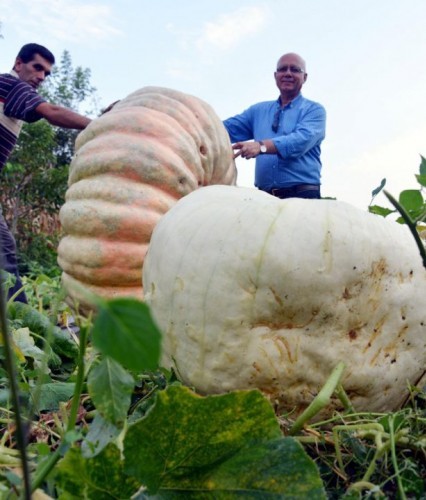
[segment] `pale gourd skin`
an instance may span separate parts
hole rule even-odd
[[[154,230],[143,270],[145,299],[164,334],[162,365],[174,368],[183,382],[206,394],[256,387],[268,395],[280,410],[300,412],[312,401],[338,362],[347,364],[341,381],[357,411],[389,411],[400,407],[408,395],[407,385],[425,381],[426,359],[426,276],[417,247],[407,227],[368,213],[342,202],[331,200],[278,199],[254,189],[220,186],[212,186],[196,191],[178,202],[163,218]],[[335,397],[322,416],[342,407]]]
[[[200,99],[174,90],[158,87],[145,87],[133,93],[113,106],[111,110],[94,120],[77,138],[75,156],[71,164],[66,202],[59,213],[65,236],[58,247],[58,261],[63,271],[63,282],[71,300],[79,302],[81,310],[92,308],[83,291],[88,290],[106,298],[130,296],[142,299],[141,269],[152,231],[159,220],[180,198],[200,187],[212,184],[236,184],[236,169],[229,137],[220,119],[209,105]]]

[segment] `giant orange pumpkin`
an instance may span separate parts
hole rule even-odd
[[[106,298],[125,296],[142,297],[141,269],[153,229],[161,217],[182,197],[202,186],[213,184],[236,184],[236,170],[229,137],[219,118],[209,105],[196,97],[174,90],[157,87],[146,87],[136,91],[113,106],[111,110],[94,120],[77,138],[75,156],[70,166],[69,185],[65,203],[60,212],[60,219],[65,234],[58,247],[58,261],[63,271],[63,284],[70,298],[79,303],[81,308],[88,306],[84,289]]]

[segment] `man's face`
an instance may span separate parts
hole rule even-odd
[[[51,71],[52,64],[38,54],[35,54],[34,58],[30,62],[25,63],[18,57],[16,60],[14,68],[18,75],[21,80],[26,82],[30,85],[36,90],[46,77],[50,75]]]
[[[303,85],[307,78],[307,74],[305,70],[304,62],[297,55],[289,54],[280,58],[278,62],[276,72],[274,73],[276,84],[282,95],[292,98],[298,95]]]

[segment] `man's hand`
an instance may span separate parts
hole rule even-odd
[[[245,142],[240,142],[234,143],[232,147],[235,152],[233,157],[234,159],[240,156],[246,159],[250,159],[254,158],[258,156],[260,152],[260,146],[259,142],[255,141],[249,141]]]

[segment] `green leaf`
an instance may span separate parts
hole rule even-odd
[[[426,176],[426,158],[425,158],[421,155],[420,154],[421,160],[421,162],[419,167],[419,171],[420,175],[422,175]]]
[[[121,429],[107,421],[97,412],[90,426],[87,434],[81,445],[82,455],[86,458],[92,458],[99,454],[108,444],[115,441],[122,429]]]
[[[121,298],[99,304],[99,311],[94,324],[92,333],[94,345],[104,354],[114,359],[128,369],[136,371],[153,370],[157,368],[160,354],[161,334],[154,322],[147,305],[135,299]]]
[[[416,211],[422,208],[424,203],[422,194],[421,194],[420,190],[405,190],[400,193],[399,198],[399,203],[408,211]]]
[[[90,370],[87,382],[90,396],[96,408],[105,419],[116,426],[121,426],[126,418],[131,399],[131,395],[135,384],[132,376],[118,363],[109,357],[105,357]]]
[[[67,402],[73,395],[75,385],[74,383],[60,382],[55,382],[53,383],[45,383],[40,386],[38,396],[38,401],[36,401],[36,406],[38,411],[58,411],[60,402]]]
[[[293,438],[284,438],[271,405],[259,391],[236,391],[228,394],[204,397],[197,396],[186,387],[170,387],[166,390],[158,393],[156,403],[144,418],[129,427],[124,442],[125,472],[134,476],[153,493],[158,492],[158,498],[198,498],[202,497],[217,498],[283,498],[283,494],[296,498],[325,498],[324,490],[315,465],[302,448]]]
[[[28,328],[25,327],[14,330],[12,336],[13,336],[13,340],[16,346],[20,351],[18,355],[20,360],[22,361],[21,354],[27,358],[32,358],[35,362],[36,366],[40,366],[41,367],[46,357],[44,352],[36,346]]]
[[[55,475],[57,487],[60,493],[59,497],[65,499],[94,499],[98,500],[129,499],[137,492],[141,485],[133,478],[126,477],[123,468],[120,452],[115,445],[109,444],[100,454],[93,458],[83,459],[80,448],[71,448],[57,466]]]
[[[42,337],[50,344],[53,351],[60,356],[64,357],[76,362],[78,357],[79,348],[72,336],[67,330],[63,330],[55,325],[52,324],[48,317],[33,308],[28,304],[20,302],[12,302],[8,303],[7,310],[9,318],[13,320],[19,320],[22,326],[27,327],[34,333]]]
[[[390,214],[395,212],[396,211],[387,208],[376,205],[374,205],[368,207],[369,212],[371,213],[385,217]]]
[[[418,175],[416,174],[415,176],[418,182],[421,186],[426,187],[426,174],[422,174]]]

